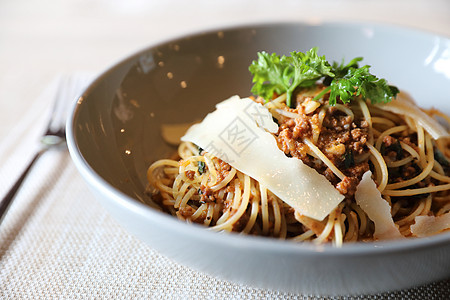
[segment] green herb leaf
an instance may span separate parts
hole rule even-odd
[[[380,103],[388,103],[399,92],[397,88],[392,86],[388,85],[385,79],[380,79],[370,73],[369,70],[370,66],[366,65],[360,68],[349,67],[346,74],[338,77],[336,76],[332,81],[330,85],[330,96],[329,101],[330,105],[335,105],[338,97],[344,104],[348,103],[356,96],[360,96],[364,99],[370,99],[373,104]]]
[[[202,161],[198,161],[198,170],[199,174],[203,174],[205,171],[205,167],[206,169],[205,163]]]
[[[319,100],[325,93],[330,92],[330,96],[329,101],[330,105],[335,105],[339,98],[343,103],[348,103],[357,96],[361,96],[364,99],[369,99],[373,103],[383,103],[388,102],[398,94],[399,90],[395,87],[387,84],[386,79],[380,79],[370,73],[368,64],[359,69],[358,63],[364,58],[358,57],[353,59],[346,65],[343,60],[340,65],[334,61],[332,65],[324,58],[326,57],[317,55],[317,48],[313,48],[305,53],[299,52],[290,52],[291,57],[284,56],[280,56],[275,53],[270,54],[263,52],[258,52],[258,60],[253,61],[248,70],[253,74],[253,82],[252,93],[260,96],[267,101],[273,98],[275,94],[280,95],[287,92],[287,97],[286,104],[291,107],[293,104],[291,99],[294,91],[297,87],[307,87],[315,85],[318,80],[322,80],[322,83],[328,87],[313,99]]]
[[[449,161],[448,160],[445,156],[438,148],[434,148],[434,157],[441,165],[445,167],[449,167],[450,165]]]
[[[344,167],[347,169],[355,165],[354,156],[352,151],[351,150],[347,150],[344,155]]]
[[[260,96],[267,100],[272,99],[275,93],[279,95],[287,92],[287,97],[286,104],[291,107],[291,97],[295,88],[299,86],[305,87],[314,85],[317,80],[326,75],[333,77],[334,75],[331,71],[331,67],[324,57],[317,56],[317,48],[313,48],[305,53],[292,51],[290,57],[284,56],[280,57],[276,53],[270,54],[263,52],[258,53],[258,60],[252,62],[249,69],[253,76],[253,86],[251,91],[255,94]]]

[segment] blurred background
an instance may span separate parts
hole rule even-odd
[[[320,1],[282,0],[230,0],[226,1],[210,0],[168,0],[162,1],[152,0],[0,0],[0,119],[0,141],[20,118],[24,108],[39,95],[48,83],[58,74],[74,72],[78,70],[100,72],[125,56],[140,49],[156,41],[166,40],[187,33],[236,24],[259,22],[300,21],[316,23],[326,21],[357,21],[380,22],[406,26],[450,36],[450,1],[446,0],[324,0]]]

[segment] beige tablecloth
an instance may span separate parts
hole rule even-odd
[[[0,176],[0,196],[4,195],[37,149],[39,137],[45,127],[56,84],[53,79],[58,73],[89,69],[97,73],[124,55],[157,40],[204,28],[252,21],[256,22],[270,19],[315,22],[322,20],[348,20],[384,22],[409,26],[433,31],[450,36],[450,0],[423,1],[419,0],[377,1],[335,0],[311,1],[277,0],[243,1],[171,0],[165,1],[145,0],[2,0],[0,4]],[[225,281],[191,270],[172,261],[124,231],[97,202],[78,173],[65,149],[54,149],[43,155],[22,187],[0,229],[0,299],[118,299],[322,299],[311,295],[297,295],[255,288]],[[329,299],[450,299],[450,279],[409,290],[369,296],[334,297]]]

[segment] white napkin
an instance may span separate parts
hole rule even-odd
[[[40,158],[19,192],[0,228],[0,299],[46,299],[50,298],[69,299],[99,298],[110,299],[251,299],[325,299],[309,295],[296,295],[279,291],[264,290],[216,279],[172,262],[123,230],[96,201],[70,160],[67,150],[55,149],[47,152]],[[38,148],[38,141],[47,124],[50,108],[60,80],[55,80],[28,108],[9,135],[0,144],[0,180],[1,196],[8,190]],[[446,299],[450,292],[450,280],[410,290],[373,296],[333,297],[328,299]],[[90,80],[84,73],[78,80]]]

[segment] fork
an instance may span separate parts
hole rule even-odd
[[[0,224],[1,224],[11,204],[22,184],[38,159],[39,159],[48,149],[66,145],[65,130],[65,126],[68,110],[72,105],[82,90],[86,85],[88,81],[87,77],[80,74],[74,74],[59,77],[58,87],[54,96],[55,96],[49,122],[45,131],[40,140],[41,146],[40,150],[36,153],[22,173],[8,192],[0,202]]]

